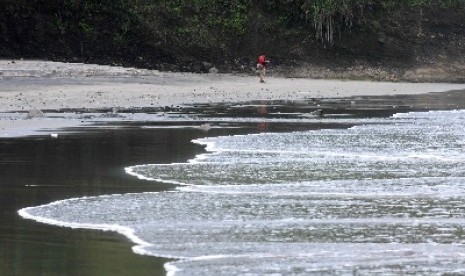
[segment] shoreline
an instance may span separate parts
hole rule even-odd
[[[334,98],[359,96],[406,95],[465,89],[465,84],[451,83],[421,83],[365,81],[274,77],[268,73],[265,84],[259,83],[258,76],[223,74],[206,74],[163,72],[152,70],[73,63],[66,63],[43,61],[14,61],[0,60],[0,112],[22,111],[31,109],[96,108],[119,108],[182,105],[196,103],[213,103],[264,100],[298,100],[316,98]]]
[[[264,84],[259,83],[258,76],[223,74],[205,74],[162,72],[153,70],[75,63],[67,63],[33,60],[0,60],[0,137],[14,137],[34,134],[41,129],[57,129],[78,126],[81,122],[62,119],[50,118],[42,119],[41,110],[58,113],[69,112],[89,112],[106,109],[116,111],[126,109],[161,108],[200,104],[215,104],[239,102],[286,100],[291,101],[331,99],[355,97],[374,96],[414,95],[455,90],[465,90],[465,84],[449,83],[419,83],[310,79],[304,78],[300,79],[279,77],[274,77],[272,72],[268,75]],[[21,114],[39,110],[39,116],[35,115],[31,120],[30,116]]]
[[[256,100],[287,100],[318,99],[323,101],[330,98],[340,102],[340,98],[355,97],[395,95],[417,95],[434,92],[443,93],[453,89],[465,89],[465,84],[441,84],[385,83],[373,82],[275,78],[271,76],[263,86],[256,77],[215,74],[205,75],[159,72],[126,68],[73,64],[52,63],[39,61],[29,68],[6,74],[2,71],[0,86],[0,134],[10,133],[10,137],[36,135],[38,130],[49,129],[40,133],[47,135],[65,127],[77,127],[90,122],[82,118],[88,115],[77,112],[69,116],[62,112],[63,108],[74,109],[92,109],[144,107],[150,106],[157,107],[198,103],[246,102]],[[46,110],[54,110],[60,116],[46,114],[27,119],[27,113],[32,110]],[[102,116],[99,120],[118,121],[120,117],[108,118]],[[18,64],[27,67],[35,63],[26,62]],[[122,151],[121,155],[126,157],[127,151]],[[161,153],[150,156],[163,157]],[[39,66],[44,66],[44,70],[38,70]],[[153,100],[153,104],[147,105],[149,100]],[[82,170],[90,168],[83,165]],[[126,241],[124,245],[133,245]],[[96,144],[100,149],[102,144]],[[58,72],[58,67],[63,70]],[[87,182],[89,178],[83,178]]]

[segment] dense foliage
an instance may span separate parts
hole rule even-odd
[[[68,58],[106,62],[119,61],[149,67],[162,64],[177,64],[178,68],[200,60],[215,62],[219,59],[229,62],[263,51],[272,52],[280,57],[317,49],[350,49],[362,39],[369,49],[375,41],[385,43],[385,36],[397,37],[416,35],[433,20],[445,25],[450,18],[432,18],[442,14],[453,13],[453,18],[464,17],[465,0],[275,0],[271,1],[249,0],[42,0],[0,0],[0,56],[44,57],[61,59]]]
[[[336,28],[346,27],[350,28],[353,24],[353,20],[359,20],[366,24],[380,19],[381,14],[388,14],[394,10],[406,8],[415,11],[420,11],[424,8],[443,8],[458,7],[462,4],[465,4],[464,0],[447,0],[443,1],[427,0],[372,0],[303,0],[302,9],[304,13],[311,16],[306,18],[313,23],[318,38],[325,42],[332,44]]]

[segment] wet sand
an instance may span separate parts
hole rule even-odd
[[[133,164],[184,162],[204,149],[190,143],[191,139],[208,136],[265,131],[284,131],[292,129],[312,129],[326,127],[345,127],[337,124],[332,125],[310,124],[303,121],[295,125],[269,123],[265,120],[247,123],[239,128],[213,128],[206,131],[199,128],[140,128],[148,122],[139,123],[137,118],[125,123],[118,116],[112,120],[82,120],[84,110],[111,109],[121,110],[146,107],[184,106],[183,113],[201,103],[196,112],[209,109],[208,114],[231,112],[236,116],[258,116],[269,119],[291,113],[296,118],[318,108],[330,114],[350,114],[354,116],[386,116],[393,113],[417,110],[465,108],[464,93],[445,91],[465,89],[465,84],[416,84],[273,78],[269,76],[266,84],[259,84],[257,78],[252,76],[181,74],[102,66],[31,61],[0,61],[0,137],[0,169],[2,189],[0,196],[2,226],[0,228],[0,274],[5,275],[100,275],[109,274],[162,275],[164,259],[137,256],[131,252],[131,245],[120,235],[96,231],[74,230],[45,225],[21,219],[15,212],[20,208],[38,205],[65,198],[102,194],[150,191],[169,189],[169,186],[135,179],[125,174],[123,168]],[[44,116],[27,119],[27,112],[34,109],[49,110]],[[49,135],[61,127],[74,127],[54,140]],[[72,119],[55,116],[64,110],[79,110]],[[168,119],[158,125],[186,124]],[[45,128],[49,130],[39,133],[34,131]],[[195,121],[195,125],[201,125],[203,121]],[[84,124],[85,128],[73,129]],[[97,121],[99,127],[91,125]]]
[[[259,83],[257,77],[244,75],[175,73],[117,67],[37,61],[0,61],[0,112],[36,109],[84,108],[165,106],[212,102],[216,103],[261,100],[296,100],[314,98],[322,98],[414,94],[465,89],[465,84],[427,83],[405,83],[333,80],[278,78],[268,74],[265,84]]]
[[[358,81],[278,78],[269,73],[264,84],[258,83],[258,78],[254,76],[223,74],[200,74],[164,72],[120,67],[27,60],[0,60],[0,113],[13,112],[15,116],[0,116],[0,137],[8,137],[30,135],[31,130],[43,128],[52,129],[75,126],[77,121],[53,119],[31,121],[25,116],[18,116],[19,112],[25,113],[34,110],[46,110],[56,112],[66,111],[116,110],[171,107],[209,103],[214,104],[218,103],[285,100],[335,99],[340,98],[372,96],[416,95],[432,92],[441,92],[465,89],[465,84],[429,83],[401,83]]]

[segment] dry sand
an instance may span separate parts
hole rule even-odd
[[[327,80],[279,78],[268,75],[264,84],[258,82],[258,77],[244,75],[176,73],[108,66],[28,60],[0,60],[0,113],[26,111],[34,109],[91,108],[114,108],[173,106],[197,103],[214,103],[259,100],[297,100],[315,98],[335,98],[355,96],[413,94],[465,89],[465,84],[429,83],[402,83],[359,81]],[[15,136],[15,128],[27,129],[43,127],[55,128],[63,125],[49,120],[39,120],[33,123],[19,116],[0,116],[0,137]]]

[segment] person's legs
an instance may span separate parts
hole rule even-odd
[[[258,63],[257,66],[257,68],[259,72],[259,79],[262,84],[264,82],[265,68],[262,64]]]

